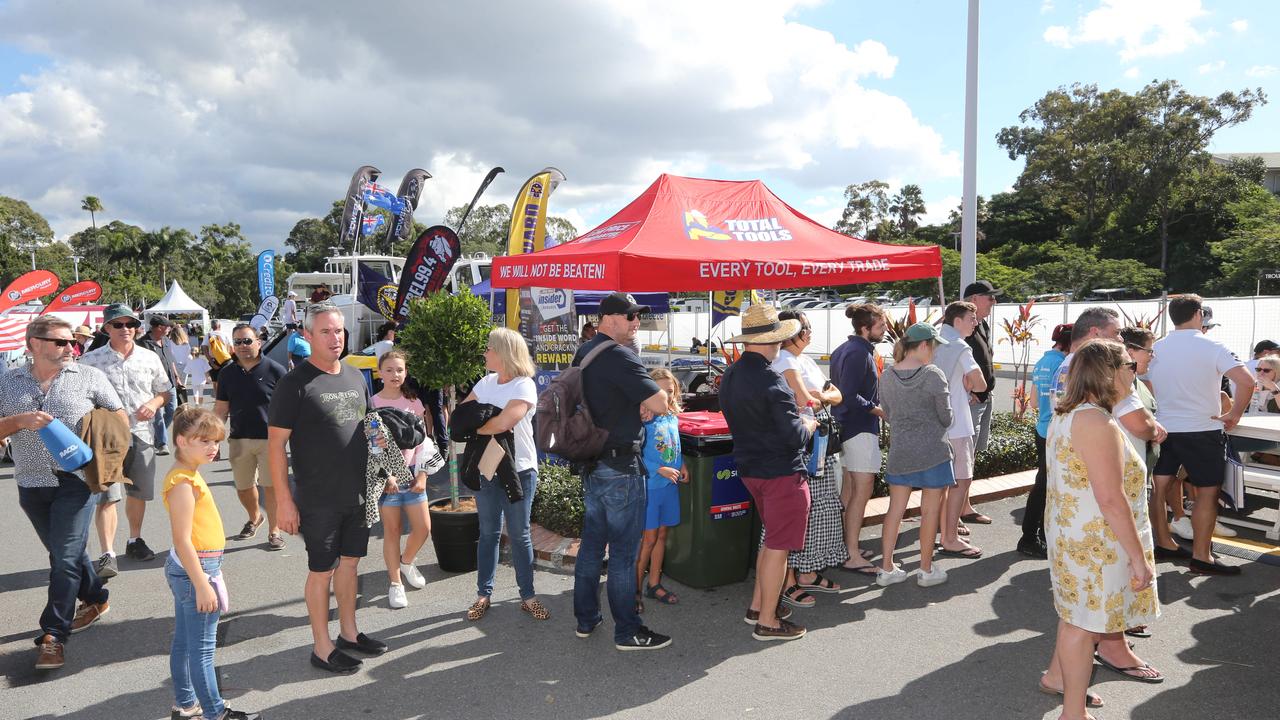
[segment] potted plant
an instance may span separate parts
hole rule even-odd
[[[485,302],[465,289],[457,295],[440,292],[410,302],[409,318],[403,331],[398,335],[399,343],[409,356],[409,371],[423,387],[442,388],[450,415],[456,403],[456,386],[476,380],[484,371],[483,356],[492,322],[489,308]],[[466,572],[475,570],[478,538],[478,517],[473,496],[460,496],[457,451],[454,443],[450,440],[446,449],[449,470],[450,496],[429,503],[432,527],[431,536],[440,568],[449,572]]]

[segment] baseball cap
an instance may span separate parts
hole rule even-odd
[[[287,292],[287,297],[292,298],[297,297],[297,292],[291,290]]]
[[[162,326],[172,327],[174,323],[166,316],[161,314],[159,315],[154,315],[149,318],[149,323],[151,327]]]
[[[1219,326],[1220,324],[1213,321],[1213,311],[1208,305],[1202,305],[1202,328],[1206,330]]]
[[[1256,355],[1260,353],[1280,350],[1280,344],[1268,339],[1264,339],[1256,344],[1253,349],[1253,353]]]
[[[107,323],[120,318],[128,318],[141,321],[135,312],[129,305],[122,303],[117,303],[109,306],[105,309],[103,314],[104,322]]]
[[[965,298],[978,295],[988,295],[997,296],[1001,294],[1002,290],[995,288],[989,281],[979,280],[967,285],[961,297]]]
[[[649,313],[651,308],[637,303],[632,295],[620,292],[614,292],[602,299],[599,306],[599,312],[600,316],[609,315],[623,315],[631,313]]]
[[[1070,342],[1073,326],[1072,322],[1056,325],[1052,332],[1051,341],[1056,344]]]
[[[931,340],[940,345],[949,344],[949,341],[942,338],[937,327],[927,322],[918,322],[908,327],[904,334],[906,341],[915,342],[927,340]]]

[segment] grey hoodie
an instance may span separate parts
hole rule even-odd
[[[886,370],[879,380],[879,398],[890,428],[890,439],[887,474],[907,474],[929,469],[952,459],[952,450],[946,436],[952,420],[947,381],[941,370],[932,364],[911,370],[900,370],[895,367]]]

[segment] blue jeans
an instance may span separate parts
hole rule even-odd
[[[63,644],[68,640],[75,613],[77,599],[87,603],[107,602],[108,592],[99,578],[86,551],[87,534],[98,496],[90,491],[83,481],[73,475],[58,472],[59,485],[55,487],[18,487],[19,503],[48,552],[50,566],[48,600],[40,618],[41,636],[47,633]]]
[[[170,655],[170,666],[176,705],[186,708],[199,700],[205,717],[217,717],[223,712],[225,705],[218,688],[214,664],[217,626],[221,612],[203,613],[197,611],[195,589],[183,566],[170,555],[166,561],[165,575],[174,598],[175,628]],[[221,557],[201,558],[202,570],[211,577],[220,575]]]
[[[153,429],[154,439],[152,444],[158,448],[164,448],[168,446],[167,428],[172,425],[173,418],[176,412],[177,404],[177,394],[176,389],[170,389],[170,400],[156,412],[153,421]]]
[[[579,629],[593,628],[602,618],[599,603],[599,580],[606,544],[609,549],[607,592],[611,614],[615,624],[615,642],[621,642],[633,636],[642,624],[636,609],[637,580],[635,567],[645,521],[646,499],[646,479],[638,458],[618,459],[613,467],[602,462],[583,475],[585,507],[584,523],[578,556],[575,564],[574,611]]]
[[[477,554],[477,591],[480,596],[491,597],[498,558],[502,522],[505,517],[512,558],[521,598],[527,600],[535,596],[533,580],[533,551],[530,532],[530,517],[532,504],[537,485],[536,469],[529,469],[518,473],[524,496],[520,502],[509,503],[500,483],[482,479],[476,497],[479,525],[479,540]]]

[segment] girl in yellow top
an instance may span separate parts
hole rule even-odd
[[[214,656],[217,623],[226,606],[226,595],[220,568],[226,538],[218,509],[198,468],[214,459],[225,433],[223,422],[211,411],[186,404],[174,414],[173,433],[177,449],[174,466],[165,479],[161,496],[170,516],[173,544],[164,571],[175,601],[175,632],[169,657],[176,702],[171,715],[186,718],[202,717],[217,720],[252,720],[260,715],[227,709],[218,689],[214,667]]]

